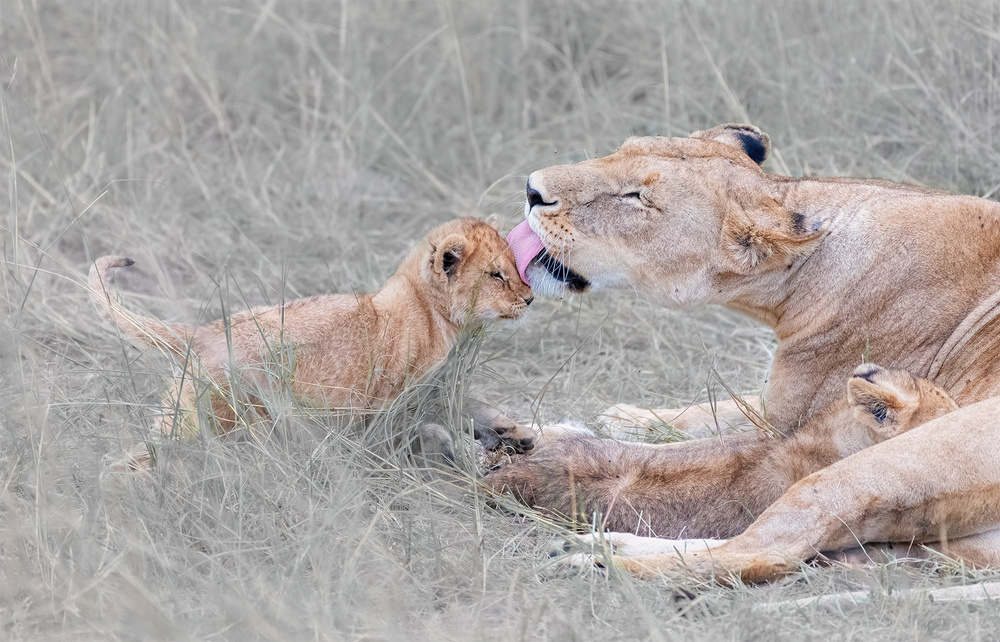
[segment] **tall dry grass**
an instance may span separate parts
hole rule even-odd
[[[698,590],[693,600],[663,584],[568,574],[546,566],[545,546],[558,527],[487,505],[465,481],[431,482],[420,468],[384,443],[409,410],[388,413],[366,431],[330,431],[328,418],[281,406],[276,430],[260,437],[162,446],[161,465],[151,481],[110,476],[104,462],[145,436],[170,364],[154,352],[139,353],[97,323],[82,283],[91,258],[109,252],[131,255],[139,265],[116,278],[129,306],[168,318],[208,321],[228,309],[314,293],[375,289],[427,228],[460,212],[499,211],[509,228],[518,220],[525,176],[535,168],[606,153],[631,134],[683,134],[724,121],[751,121],[772,134],[775,172],[887,177],[988,196],[1000,192],[998,111],[999,7],[993,2],[664,2],[589,0],[490,2],[368,0],[276,2],[0,0],[0,95],[3,287],[0,459],[0,636],[4,639],[629,639],[992,638],[998,635],[1000,612],[992,603],[935,604],[922,597],[892,598],[893,590],[977,580],[962,569],[807,570],[795,583],[776,587]],[[671,404],[703,397],[715,370],[732,387],[754,391],[762,382],[774,340],[766,330],[718,308],[665,312],[623,293],[536,304],[523,328],[473,341],[411,402],[436,405],[439,420],[460,433],[456,410],[468,390],[526,418],[587,420],[611,402]],[[872,591],[874,602],[848,609],[758,607],[777,601],[844,589]]]

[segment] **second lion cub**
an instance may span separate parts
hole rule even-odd
[[[920,425],[958,409],[958,405],[947,392],[927,379],[913,376],[906,370],[882,367],[873,363],[866,363],[856,368],[848,382],[848,401],[855,417],[866,428],[875,443],[887,440]]]
[[[530,288],[520,280],[511,249],[491,224],[474,218],[461,218],[436,227],[414,248],[392,277],[374,294],[327,294],[295,300],[282,305],[252,308],[203,326],[164,322],[128,311],[113,301],[106,283],[109,269],[133,266],[133,260],[109,255],[98,259],[88,274],[92,298],[99,315],[135,343],[165,349],[179,361],[180,371],[166,397],[159,432],[164,436],[194,437],[201,429],[197,401],[203,400],[201,419],[209,419],[213,434],[227,433],[237,424],[237,407],[249,409],[259,416],[267,416],[261,399],[272,393],[289,393],[301,401],[335,410],[363,413],[379,408],[395,399],[409,382],[419,378],[445,358],[463,326],[477,326],[494,319],[518,321],[533,299]],[[530,449],[532,438],[492,408],[482,406],[472,413],[487,448],[497,446],[499,436],[512,441],[515,448]]]

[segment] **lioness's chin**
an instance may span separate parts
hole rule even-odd
[[[543,250],[531,261],[526,269],[526,273],[534,293],[544,296],[561,298],[568,293],[583,293],[593,288],[589,280],[577,272],[565,266]]]
[[[564,282],[559,281],[552,277],[543,267],[532,264],[526,270],[526,274],[532,285],[532,290],[535,295],[551,298],[562,298],[570,291]]]
[[[500,317],[499,321],[496,324],[499,328],[507,330],[513,330],[519,327],[524,322],[524,315],[517,317]]]

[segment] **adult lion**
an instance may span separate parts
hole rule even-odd
[[[702,575],[757,581],[772,578],[825,551],[842,551],[866,542],[925,543],[979,566],[1000,565],[1000,320],[1000,203],[885,181],[795,178],[765,174],[759,167],[769,150],[769,138],[751,125],[722,125],[686,138],[633,138],[608,157],[535,171],[527,181],[527,221],[512,234],[518,266],[537,294],[627,288],[670,307],[704,303],[722,304],[771,326],[779,340],[764,397],[768,422],[775,430],[656,446],[580,437],[560,438],[488,476],[493,488],[513,491],[528,504],[564,514],[600,512],[608,530],[666,537],[734,539],[701,553],[674,554],[675,542],[641,549],[663,553],[616,559],[639,576],[661,575],[680,569]],[[878,444],[853,418],[844,383],[867,351],[875,362],[928,379],[953,397],[961,408]]]

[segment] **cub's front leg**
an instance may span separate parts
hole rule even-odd
[[[746,396],[738,400],[731,399],[710,403],[695,404],[679,408],[648,409],[628,404],[617,404],[606,409],[597,417],[603,432],[612,438],[626,440],[655,441],[704,438],[722,434],[732,434],[756,429],[754,421],[761,422],[760,400],[758,396]]]

